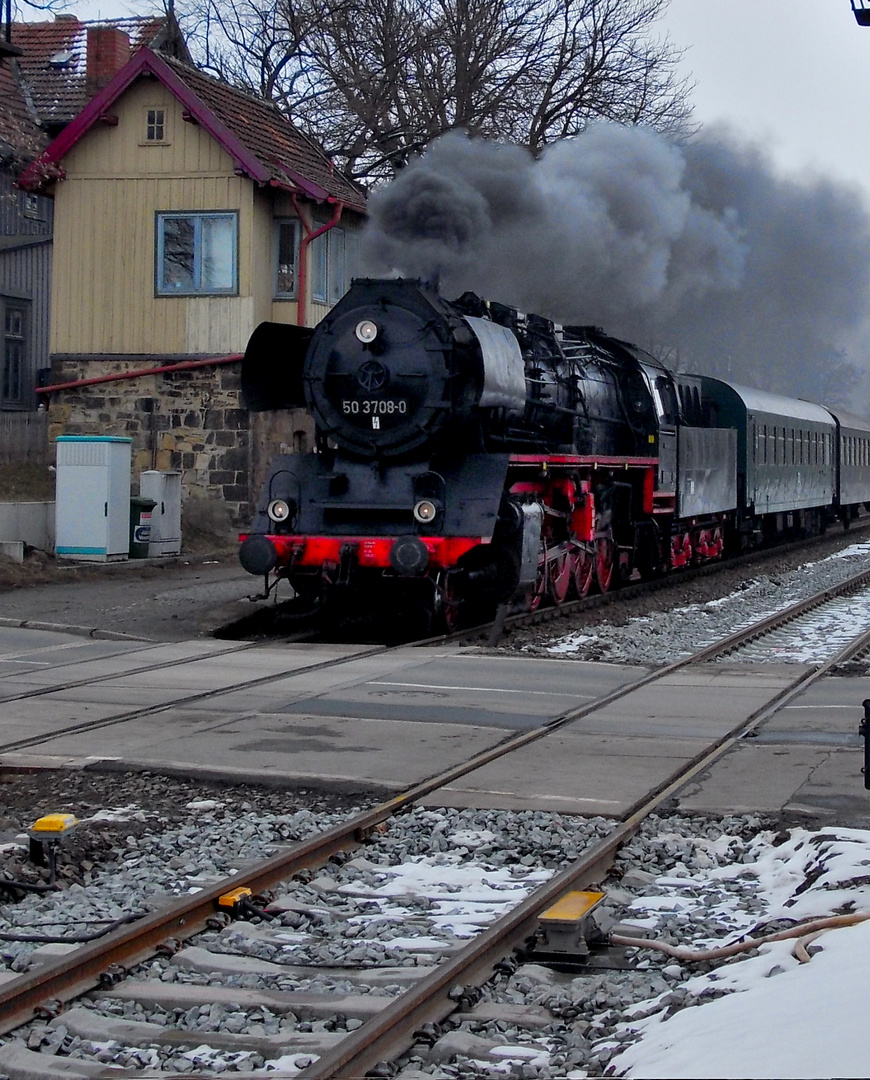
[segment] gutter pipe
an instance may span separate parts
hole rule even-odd
[[[339,223],[344,207],[344,201],[328,199],[327,202],[334,202],[333,216],[329,222],[315,230],[311,229],[302,213],[296,193],[291,193],[291,201],[302,225],[304,234],[300,244],[299,271],[297,285],[297,325],[306,326],[307,254],[308,248],[311,242],[319,236],[335,227]]]

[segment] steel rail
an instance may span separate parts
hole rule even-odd
[[[338,1046],[320,1056],[317,1061],[299,1073],[299,1080],[348,1080],[364,1076],[381,1061],[391,1059],[412,1047],[414,1032],[425,1022],[440,1022],[457,1008],[449,993],[450,988],[467,981],[478,986],[493,975],[501,958],[535,932],[539,914],[572,888],[584,888],[599,882],[620,847],[637,833],[645,819],[695,777],[720,759],[738,742],[816,680],[870,645],[869,629],[818,668],[802,674],[773,701],[763,706],[714,745],[680,768],[656,790],[633,807],[621,825],[568,868],[560,872],[494,925],[478,934],[473,941],[364,1024]]]
[[[279,674],[271,673],[210,690],[189,694],[170,701],[141,707],[96,720],[83,722],[57,731],[0,744],[0,754],[12,752],[49,742],[61,735],[73,735],[92,731],[167,711],[178,706],[215,699],[224,695],[273,682],[277,679],[289,679],[302,674],[308,674],[331,667],[337,667],[367,657],[393,651],[404,646],[392,645],[376,645],[361,648],[359,652],[347,656],[335,657]],[[46,692],[43,688],[20,697],[1,699],[0,703],[15,700],[24,700],[83,685],[79,680],[65,685],[55,686]],[[86,684],[121,679],[136,672],[123,672],[91,680],[86,680]],[[161,669],[195,662],[193,658],[160,665]],[[228,652],[241,651],[257,646],[251,643],[245,643],[237,650],[233,649]],[[210,654],[210,657],[200,657],[195,660],[219,657],[227,654]]]
[[[163,670],[229,656],[237,652],[246,651],[258,647],[256,642],[243,642],[224,651],[163,661],[156,664],[145,664],[120,671],[77,679],[69,679],[65,682],[41,687],[6,696],[3,695],[2,680],[22,677],[20,671],[0,677],[0,704],[41,697],[71,689],[99,684],[159,670]],[[54,670],[61,668],[74,668],[80,665],[93,663],[93,658],[87,658],[52,665]],[[150,644],[144,649],[137,649],[122,655],[135,657],[144,652],[152,651],[165,646],[164,642]]]
[[[200,931],[214,912],[220,895],[244,884],[255,893],[267,891],[301,870],[320,865],[333,854],[357,846],[380,824],[432,792],[486,764],[679,669],[708,659],[756,631],[753,625],[693,655],[639,678],[590,703],[568,710],[542,726],[510,738],[464,763],[441,773],[247,871],[226,878],[178,904],[153,913],[58,962],[0,985],[0,1034],[31,1020],[34,1009],[50,1000],[64,1000],[99,985],[102,974],[113,965],[129,966],[151,956],[156,946],[171,938],[185,939]],[[568,888],[588,883],[620,845],[636,831],[644,817],[811,682],[870,645],[869,630],[824,664],[800,675],[773,700],[675,772],[631,810],[623,824],[575,865],[563,871],[506,917],[506,922],[484,932],[411,992],[404,1007],[405,995],[379,1017],[364,1024],[343,1047],[340,1062],[329,1053],[299,1076],[312,1080],[316,1077],[339,1076],[346,1080],[357,1073],[315,1071],[350,1066],[345,1054],[364,1054],[369,1068],[384,1056],[387,1047],[408,1036],[388,1033],[407,1011],[407,1024],[416,1024],[429,1007],[424,1004],[426,994],[446,1002],[446,986],[474,973],[493,969],[484,953],[512,935],[517,939],[527,933],[538,912]],[[858,588],[870,581],[868,570],[818,595],[824,597]],[[820,599],[813,596],[763,621],[782,622]]]
[[[828,534],[809,539],[751,551],[722,560],[716,560],[693,567],[685,568],[642,581],[629,582],[604,594],[591,594],[581,599],[567,601],[560,605],[543,606],[533,612],[521,612],[503,615],[498,626],[490,623],[457,631],[444,637],[429,640],[445,642],[487,639],[489,646],[495,646],[504,632],[548,623],[664,590],[671,587],[679,587],[697,579],[712,576],[723,570],[750,566],[778,557],[811,549],[832,540]],[[870,530],[870,519],[865,518],[853,524],[852,531],[859,534]],[[845,531],[842,539],[849,535]]]

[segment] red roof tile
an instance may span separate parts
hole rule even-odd
[[[189,57],[177,29],[166,16],[133,17],[98,21],[81,21],[73,16],[62,16],[51,22],[39,23],[14,23],[12,29],[12,43],[22,49],[21,72],[30,91],[37,113],[44,124],[56,126],[67,123],[82,110],[90,96],[86,88],[87,31],[90,26],[110,26],[123,31],[130,38],[131,54],[146,45],[159,50],[166,48],[176,54],[181,50],[183,55]]]
[[[22,178],[24,186],[37,187],[46,182],[62,178],[60,163],[65,154],[136,80],[146,74],[154,74],[181,103],[194,121],[200,124],[231,156],[238,171],[260,184],[284,187],[317,201],[340,201],[352,208],[365,213],[365,193],[333,166],[332,162],[318,145],[295,128],[274,104],[221,82],[178,60],[158,55],[148,48],[142,48],[104,89],[97,94],[81,113],[49,146]]]
[[[48,141],[47,137],[41,129],[20,80],[17,61],[11,58],[0,60],[0,165],[17,171],[43,151]]]
[[[210,77],[188,64],[162,57],[189,89],[245,147],[271,181],[298,189],[315,197],[331,196],[363,210],[366,202],[364,192],[336,169],[321,147],[294,126],[275,104]]]

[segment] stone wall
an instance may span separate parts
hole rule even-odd
[[[244,529],[249,524],[270,458],[277,452],[305,452],[311,448],[312,425],[309,416],[301,410],[277,413],[249,413],[240,403],[240,362],[144,375],[53,392],[49,409],[49,437],[52,442],[60,435],[110,435],[132,437],[132,491],[137,493],[139,473],[152,469],[181,472],[183,525],[192,525],[217,533]],[[53,357],[51,381],[53,385],[108,375],[122,375],[178,361],[167,359],[57,357]]]

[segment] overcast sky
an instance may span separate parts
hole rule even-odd
[[[697,84],[693,94],[697,120],[705,124],[725,120],[738,132],[766,146],[778,165],[792,174],[808,169],[860,183],[870,203],[870,136],[864,115],[870,98],[870,27],[858,27],[848,0],[672,0],[663,24],[675,45],[685,49],[685,65]]]
[[[864,113],[870,98],[870,27],[858,27],[847,0],[670,0],[670,8],[661,26],[675,44],[686,50],[684,67],[697,83],[693,96],[697,120],[705,124],[725,121],[740,133],[766,146],[777,163],[790,174],[810,169],[861,185],[870,204],[870,139]],[[133,0],[84,0],[69,7],[82,18],[110,17],[146,10],[154,5]]]

